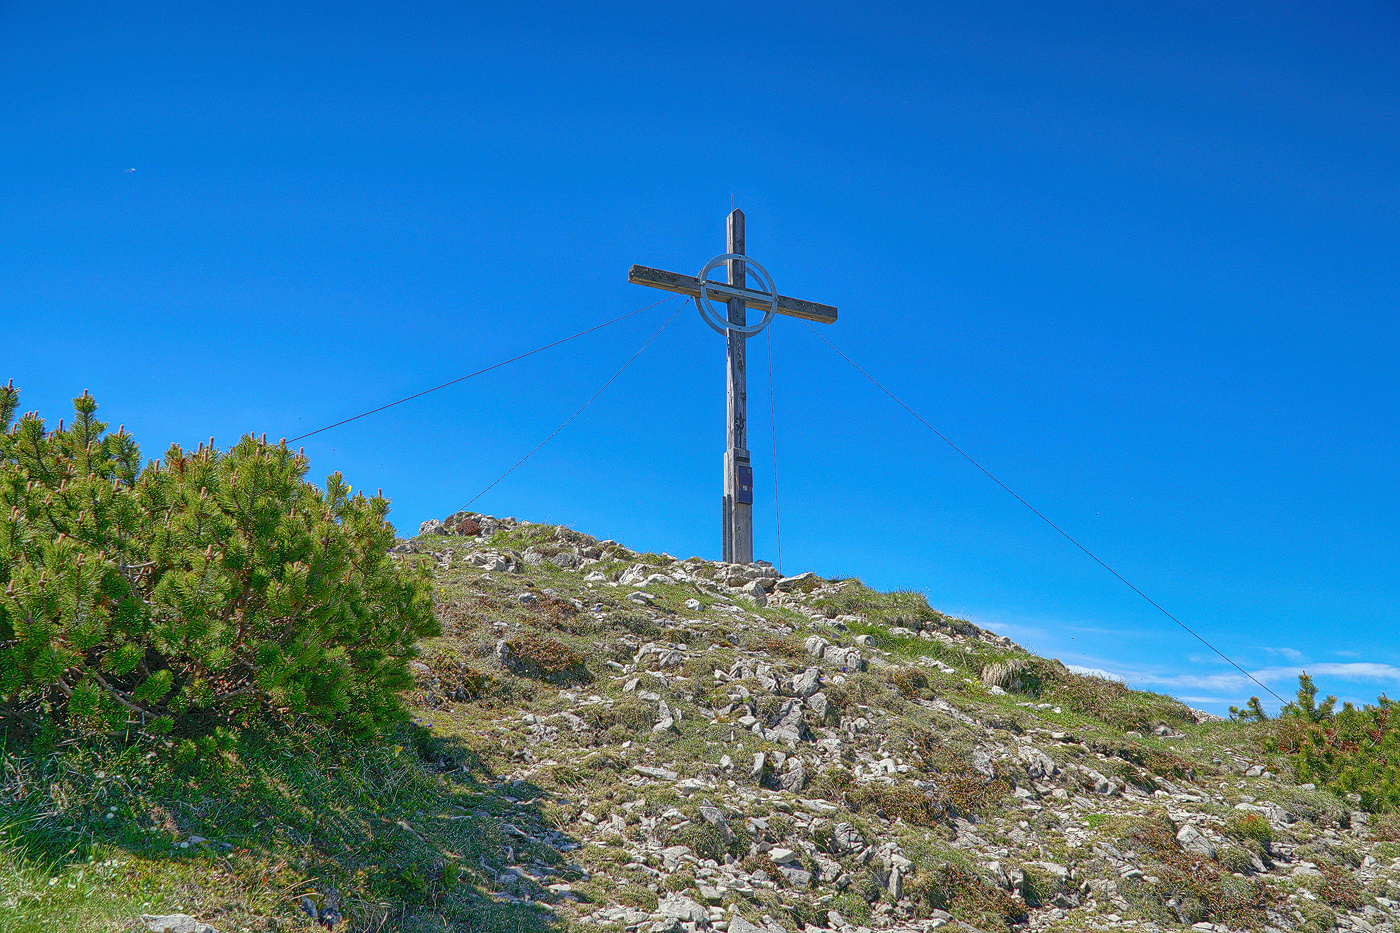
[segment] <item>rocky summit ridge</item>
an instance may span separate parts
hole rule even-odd
[[[1400,826],[1327,791],[1293,781],[1286,759],[1266,755],[1252,724],[1223,721],[1165,697],[1071,671],[974,624],[937,612],[916,592],[878,593],[855,581],[782,574],[765,562],[739,565],[642,553],[562,527],[460,511],[394,548],[406,560],[431,560],[443,635],[423,643],[411,699],[420,722],[468,750],[512,792],[518,811],[479,814],[506,843],[479,862],[491,898],[540,904],[568,929],[663,933],[710,930],[742,933],[967,930],[1393,930],[1400,893]]]

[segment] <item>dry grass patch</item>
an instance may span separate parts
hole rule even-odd
[[[981,930],[1009,929],[1029,919],[1025,902],[1013,896],[995,884],[968,869],[952,865],[943,865],[925,873],[921,873],[907,883],[906,892],[915,902],[927,908],[945,910],[959,920]]]
[[[947,813],[947,807],[942,800],[906,783],[887,785],[877,783],[846,791],[844,797],[853,812],[870,811],[889,820],[902,819],[911,825],[929,827],[939,824]]]
[[[1122,834],[1122,841],[1143,854],[1146,878],[1134,884],[1122,884],[1122,892],[1159,918],[1189,924],[1208,921],[1236,927],[1258,928],[1265,922],[1269,908],[1278,895],[1258,879],[1236,878],[1215,861],[1182,850],[1176,840],[1176,825],[1163,813],[1159,811],[1145,817],[1128,821]]]
[[[503,642],[498,650],[501,662],[509,670],[518,675],[535,678],[554,684],[588,682],[592,679],[584,664],[583,656],[558,640],[526,634]]]

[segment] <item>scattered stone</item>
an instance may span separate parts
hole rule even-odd
[[[194,917],[183,913],[164,915],[142,915],[140,919],[150,933],[219,933],[214,927],[200,921]]]
[[[791,690],[794,695],[805,699],[813,695],[820,689],[821,673],[818,668],[808,668],[800,675],[794,677],[791,683]]]
[[[669,769],[639,765],[635,765],[634,770],[641,775],[659,780],[674,781],[679,777],[678,773]]]
[[[658,904],[657,912],[665,919],[694,922],[699,923],[707,920],[708,914],[705,908],[700,904],[689,898],[679,894],[671,894],[661,899]]]
[[[795,756],[788,760],[786,770],[776,777],[780,789],[793,793],[799,793],[806,788],[807,781],[806,770],[801,758]]]
[[[780,578],[774,582],[774,589],[779,592],[787,593],[798,592],[809,592],[822,582],[814,572],[808,572],[793,576]]]
[[[829,645],[822,650],[822,658],[832,665],[839,667],[844,671],[859,671],[864,670],[866,665],[862,654],[857,647],[843,647],[835,645]]]
[[[727,933],[769,933],[769,931],[756,925],[742,917],[736,915],[729,922]]]
[[[836,824],[833,830],[832,841],[834,854],[842,854],[859,850],[865,847],[866,841],[857,830],[850,823],[842,822]]]
[[[1216,857],[1216,849],[1204,835],[1192,824],[1183,825],[1176,835],[1176,839],[1184,851],[1196,853],[1211,859]]]
[[[670,708],[664,699],[658,702],[658,722],[653,726],[652,731],[658,733],[675,730],[675,720]]]
[[[766,754],[762,752],[754,753],[753,762],[750,772],[750,779],[756,783],[761,781],[765,772],[767,762],[767,758]]]
[[[791,888],[806,889],[811,886],[813,878],[812,873],[798,866],[786,864],[777,865],[779,874]]]

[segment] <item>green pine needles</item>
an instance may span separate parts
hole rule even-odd
[[[1400,808],[1400,717],[1393,701],[1382,694],[1375,705],[1366,704],[1359,708],[1349,702],[1343,703],[1341,710],[1335,710],[1336,698],[1329,696],[1321,705],[1315,702],[1317,689],[1305,673],[1300,679],[1297,702],[1288,704],[1284,711],[1284,719],[1292,721],[1278,735],[1279,750],[1290,752],[1299,780],[1324,786],[1341,795],[1355,794],[1364,810],[1388,811]]]
[[[1336,710],[1337,698],[1329,695],[1318,704],[1318,689],[1306,671],[1300,675],[1296,701],[1285,704],[1276,719],[1270,719],[1255,696],[1244,709],[1231,707],[1231,719],[1267,723],[1269,727],[1265,746],[1288,757],[1300,782],[1312,782],[1342,796],[1353,795],[1363,809],[1374,811],[1400,810],[1400,713],[1395,702],[1382,694],[1375,705],[1365,704],[1359,708],[1349,701]]]
[[[124,430],[108,435],[87,392],[75,400],[73,424],[50,431],[35,412],[14,421],[19,390],[0,387],[0,732],[48,741],[94,733],[201,733],[217,725],[277,717],[307,717],[359,735],[384,729],[403,718],[397,692],[411,683],[406,666],[418,638],[437,633],[426,569],[401,567],[388,553],[394,541],[386,499],[355,494],[337,472],[328,478],[324,492],[304,480],[308,461],[297,453],[248,435],[226,453],[206,444],[191,453],[172,445],[164,459],[142,465],[139,446]]]

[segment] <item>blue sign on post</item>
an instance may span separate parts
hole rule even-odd
[[[744,504],[752,504],[754,500],[753,495],[753,473],[751,465],[741,463],[736,464],[735,501]]]

